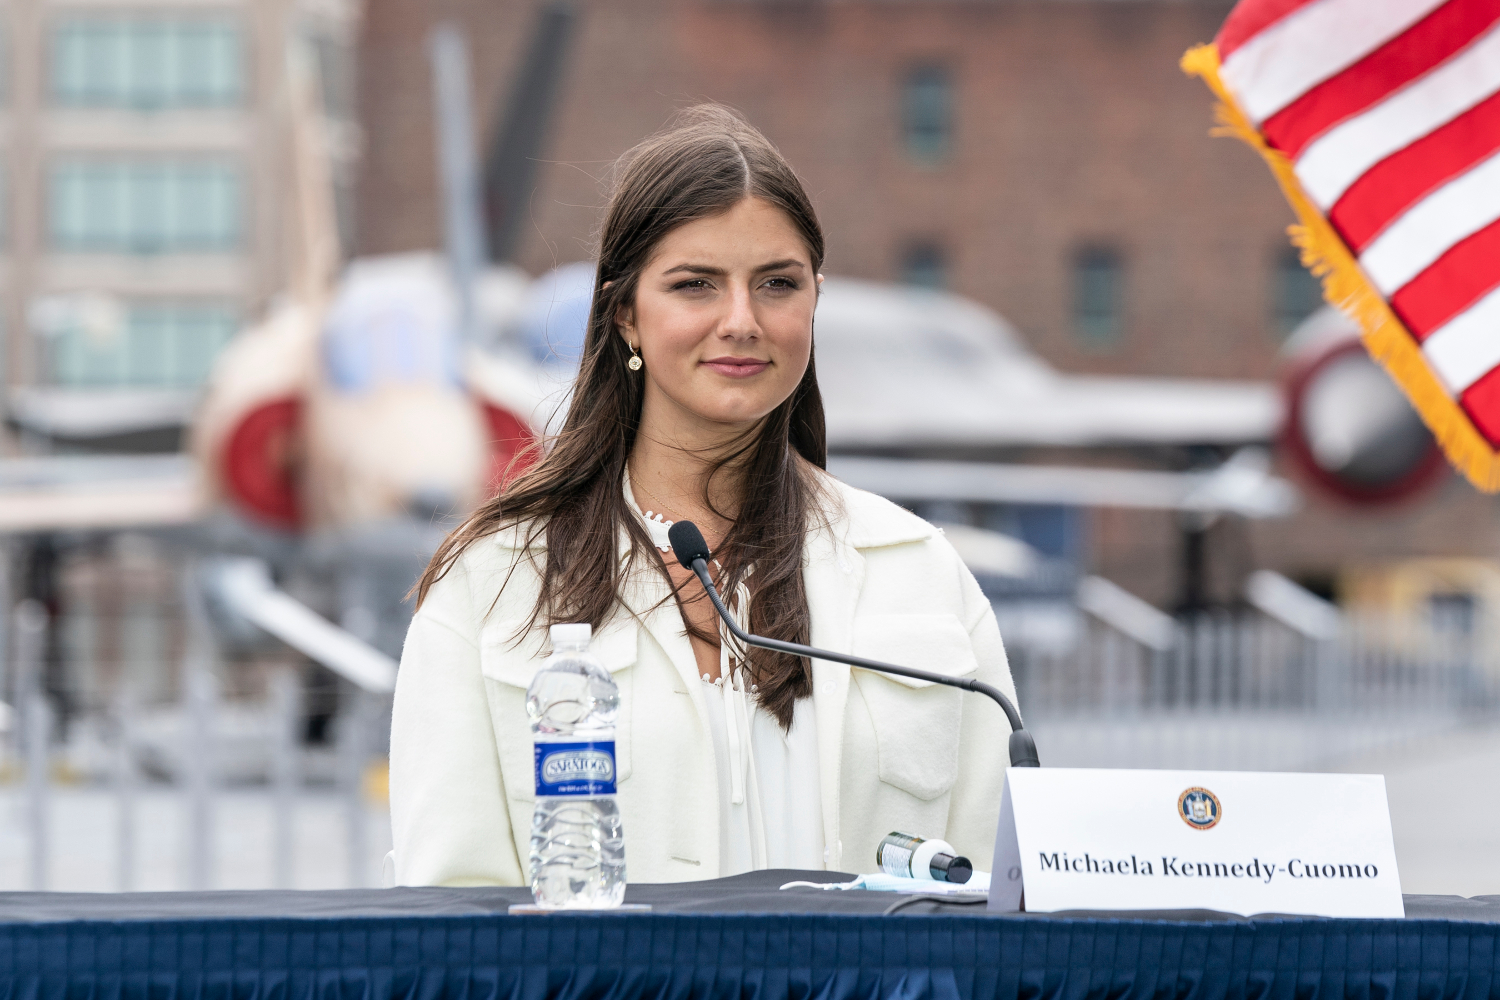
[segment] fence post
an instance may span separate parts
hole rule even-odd
[[[33,692],[27,696],[26,724],[28,807],[31,847],[31,887],[34,892],[46,890],[48,864],[50,827],[49,818],[49,745],[51,740],[52,710],[44,696]]]
[[[184,611],[185,645],[182,674],[183,733],[181,768],[187,803],[186,885],[191,890],[205,890],[210,887],[213,866],[212,835],[213,812],[212,805],[214,753],[213,718],[217,691],[213,672],[214,642],[201,588],[196,560],[189,560],[183,568],[181,578],[181,598]]]
[[[42,673],[45,660],[48,622],[46,609],[40,602],[28,599],[17,606],[14,615],[15,631],[16,690],[26,763],[27,819],[30,842],[30,886],[35,891],[45,891],[47,879],[49,838],[49,754],[53,713],[43,694]]]
[[[4,702],[8,696],[17,717],[22,707],[17,678],[18,668],[14,661],[14,643],[11,614],[0,610],[0,702]],[[11,588],[11,549],[8,543],[0,540],[0,609],[12,609]],[[12,726],[20,725],[18,718],[13,718]]]
[[[296,800],[300,775],[298,752],[300,744],[300,725],[302,721],[300,679],[295,669],[284,667],[274,671],[270,678],[270,705],[273,734],[272,742],[271,779],[274,815],[273,884],[280,889],[292,889],[295,879],[295,830]]]
[[[368,852],[367,819],[363,798],[363,776],[367,761],[369,706],[372,695],[345,681],[348,707],[340,721],[338,733],[341,784],[344,798],[348,847],[348,881],[351,888],[361,888],[367,884],[367,858]]]
[[[1352,707],[1352,694],[1345,666],[1345,659],[1341,654],[1337,640],[1332,638],[1310,638],[1315,675],[1317,679],[1316,706],[1320,712],[1346,710]]]
[[[1193,614],[1193,672],[1191,706],[1196,708],[1213,705],[1213,688],[1215,643],[1214,623],[1206,610]]]
[[[115,785],[117,812],[117,891],[128,892],[133,890],[136,858],[136,799],[138,788],[138,775],[135,761],[134,722],[136,704],[133,688],[128,681],[122,681],[117,689],[114,700],[114,710],[117,745],[113,775]]]

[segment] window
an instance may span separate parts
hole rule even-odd
[[[947,287],[947,264],[945,255],[939,247],[924,244],[915,246],[909,249],[901,264],[901,280],[904,284],[921,288],[940,290]]]
[[[236,309],[222,302],[131,302],[122,308],[74,310],[65,315],[64,321],[44,332],[50,376],[54,384],[73,387],[193,388],[205,381],[215,356],[237,331],[239,321]]]
[[[952,87],[948,72],[942,67],[926,66],[917,68],[907,77],[903,92],[903,127],[905,144],[909,157],[922,163],[940,163],[948,157],[952,142]]]
[[[133,253],[230,251],[237,248],[240,240],[242,184],[239,169],[230,163],[201,160],[78,160],[56,163],[50,174],[48,229],[51,245],[59,251]]]
[[[1292,333],[1301,322],[1323,305],[1321,282],[1301,264],[1299,251],[1288,248],[1278,256],[1275,268],[1273,314],[1278,333],[1284,338]]]
[[[244,92],[244,55],[239,26],[217,18],[82,16],[66,18],[53,27],[51,53],[51,87],[53,99],[63,106],[123,108],[147,110],[188,107],[223,107],[241,104]]]
[[[1122,307],[1123,289],[1122,266],[1118,254],[1108,249],[1089,249],[1075,257],[1073,280],[1073,315],[1075,336],[1087,346],[1108,347],[1118,341],[1122,333]]]

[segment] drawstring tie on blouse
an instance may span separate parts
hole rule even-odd
[[[720,678],[713,685],[722,691],[731,784],[731,804],[747,805],[750,812],[751,847],[754,866],[761,869],[766,863],[766,840],[751,741],[751,731],[757,687],[749,682],[746,661],[747,647],[720,621]],[[738,626],[744,630],[749,617],[750,592],[746,582],[741,579],[726,607]]]

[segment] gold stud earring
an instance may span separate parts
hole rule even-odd
[[[627,367],[632,371],[639,371],[643,366],[643,360],[636,351],[636,347],[630,343],[631,356],[627,363]]]

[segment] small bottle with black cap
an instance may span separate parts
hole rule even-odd
[[[929,840],[899,832],[892,832],[883,839],[877,848],[876,863],[882,872],[894,876],[957,884],[967,883],[973,874],[973,866],[969,859],[958,855],[952,845],[942,840]]]

